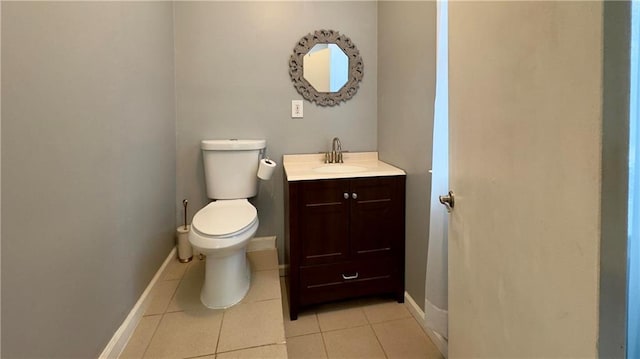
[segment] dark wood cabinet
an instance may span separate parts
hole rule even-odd
[[[285,263],[288,267],[287,286],[291,320],[297,319],[299,310],[306,306],[336,300],[373,294],[393,294],[400,303],[404,299],[404,244],[405,176],[373,177],[285,182]]]

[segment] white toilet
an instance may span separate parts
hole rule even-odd
[[[205,278],[201,293],[201,301],[206,307],[216,309],[227,308],[241,301],[248,291],[250,284],[250,269],[246,257],[246,247],[249,241],[255,234],[259,225],[256,208],[246,200],[256,195],[258,190],[258,166],[266,144],[266,140],[205,140],[200,143],[203,154],[207,196],[215,200],[201,209],[194,215],[189,235],[189,241],[196,250],[206,255],[206,263]]]

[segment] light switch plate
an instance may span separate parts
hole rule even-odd
[[[303,118],[303,100],[292,100],[291,115],[292,118]]]

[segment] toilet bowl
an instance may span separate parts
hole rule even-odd
[[[249,290],[250,284],[250,269],[246,257],[246,247],[249,241],[256,233],[259,223],[255,207],[249,203],[247,199],[234,199],[230,200],[219,200],[210,203],[194,215],[189,235],[189,241],[196,250],[206,255],[205,279],[200,296],[201,301],[207,308],[218,309],[227,308],[241,301]]]

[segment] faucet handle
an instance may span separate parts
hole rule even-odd
[[[324,163],[331,163],[331,151],[326,151],[328,152],[322,151],[317,152],[324,155]]]

